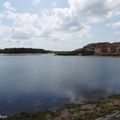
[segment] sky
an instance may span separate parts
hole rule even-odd
[[[81,47],[87,44],[97,42],[120,42],[120,0],[0,0],[0,48],[22,47],[31,48],[40,48],[52,50],[73,50]]]

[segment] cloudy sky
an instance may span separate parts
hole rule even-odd
[[[114,41],[120,42],[120,0],[0,0],[0,48],[11,47],[25,47],[42,48],[56,50],[71,50],[82,47],[83,45],[94,42],[100,42],[104,41],[111,42],[116,42]]]

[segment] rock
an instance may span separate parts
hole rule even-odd
[[[67,110],[65,110],[61,112],[61,117],[67,119],[65,118],[70,118],[72,114]]]

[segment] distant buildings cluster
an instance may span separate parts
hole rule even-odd
[[[85,55],[90,54],[93,55],[91,54],[98,55],[115,55],[120,54],[120,42],[112,43],[104,42],[106,43],[96,43],[88,44],[88,45],[83,47],[83,54],[87,54]]]
[[[77,49],[73,51],[61,51],[55,52],[55,55],[61,55],[68,56],[73,55],[71,56],[76,55],[92,55],[107,56],[120,56],[120,42],[111,43],[107,42],[104,42],[100,43],[92,43],[87,45],[82,48]]]

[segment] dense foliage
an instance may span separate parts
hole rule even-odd
[[[49,53],[52,51],[42,49],[38,49],[28,48],[6,48],[4,49],[0,49],[0,53],[9,54],[14,54],[27,53]]]

